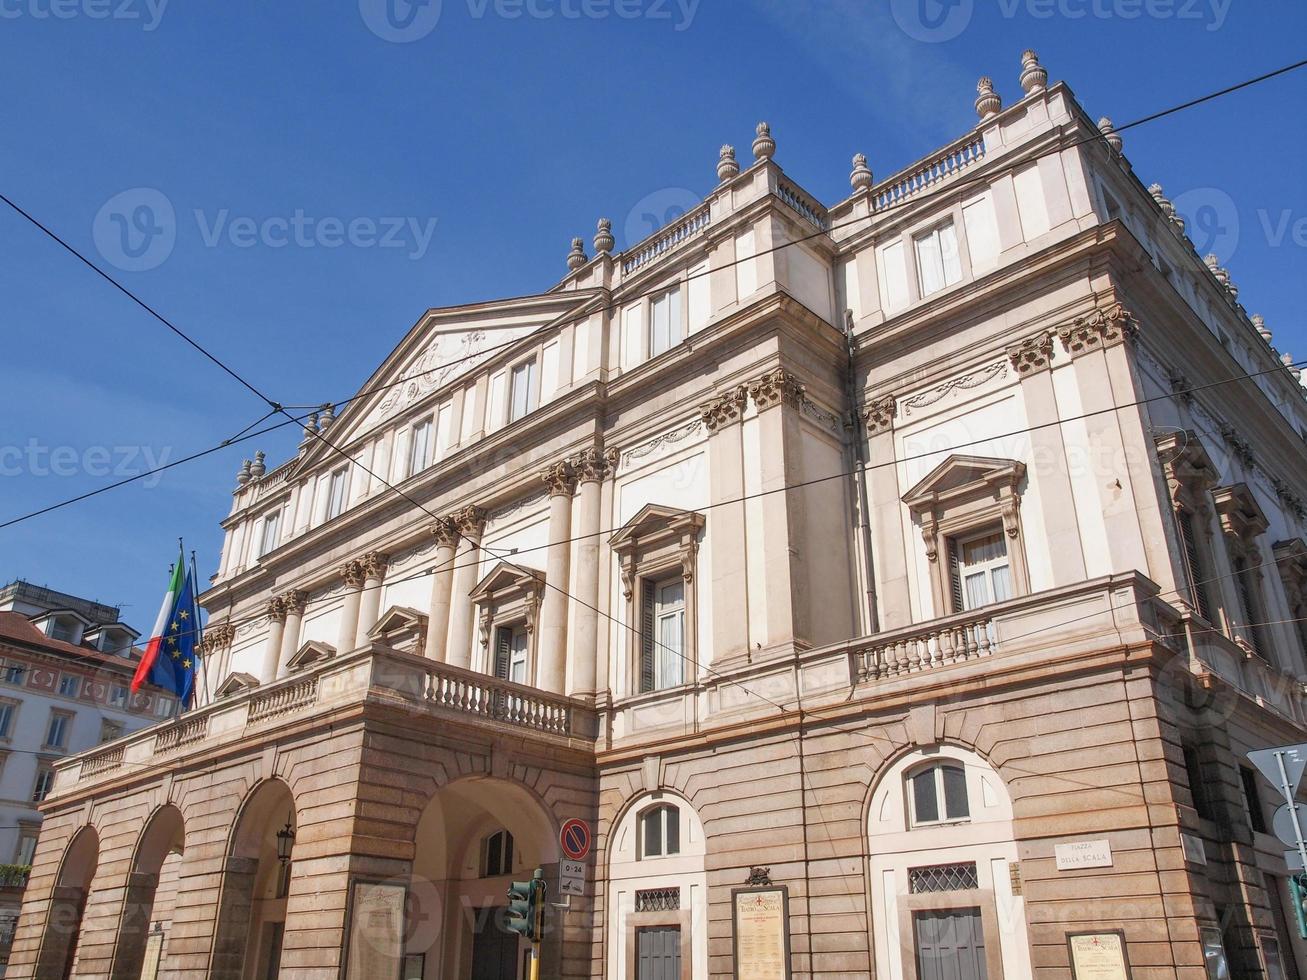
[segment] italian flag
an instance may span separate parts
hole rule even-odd
[[[131,693],[136,693],[142,685],[147,682],[152,669],[158,659],[169,623],[173,621],[177,610],[177,604],[182,592],[185,575],[184,557],[181,551],[174,566],[168,592],[166,593],[153,630],[142,657],[135,672],[131,685]]]

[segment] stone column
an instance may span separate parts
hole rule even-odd
[[[425,657],[444,662],[446,655],[450,616],[450,603],[459,537],[457,528],[449,518],[443,518],[433,526],[433,533],[437,539],[436,562],[432,577],[431,594],[427,632],[424,651]]]
[[[538,643],[539,661],[536,677],[537,686],[552,693],[564,693],[566,679],[567,629],[570,556],[571,514],[576,482],[576,471],[570,462],[563,461],[547,468],[540,476],[548,489],[550,508],[545,584],[541,604],[540,620],[541,624]]]
[[[360,590],[364,581],[364,571],[360,560],[351,560],[340,566],[339,571],[344,583],[345,588],[336,644],[338,654],[348,653],[358,645],[358,638],[357,634],[362,594]]]
[[[298,650],[303,616],[308,599],[308,594],[300,590],[289,590],[282,595],[286,616],[276,675],[278,679],[288,676],[290,660]]]
[[[582,452],[575,463],[579,482],[578,497],[577,560],[574,594],[578,600],[574,611],[572,644],[574,665],[571,693],[585,698],[597,694],[597,663],[599,639],[598,615],[600,586],[599,563],[602,481],[615,466],[618,454],[615,449],[603,450],[593,447]]]
[[[283,597],[278,595],[269,599],[266,608],[266,614],[269,620],[269,629],[259,676],[260,684],[271,683],[275,678],[279,660],[287,612]]]
[[[478,567],[479,543],[485,522],[485,512],[481,507],[469,506],[451,516],[463,544],[456,552],[452,588],[449,637],[445,660],[449,664],[466,669],[470,667],[472,650],[474,614],[470,593],[478,582]]]
[[[358,623],[355,640],[355,646],[364,644],[371,629],[375,626],[378,619],[381,599],[382,585],[389,561],[389,556],[376,550],[363,555],[359,561],[365,576],[361,598]]]
[[[747,651],[749,642],[748,590],[744,501],[744,460],[740,421],[747,403],[747,390],[741,385],[701,406],[699,411],[710,434],[708,450],[712,523],[709,531],[711,588],[713,608],[711,657],[716,662]]]

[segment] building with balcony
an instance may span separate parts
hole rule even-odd
[[[120,620],[120,609],[19,580],[0,588],[0,977],[7,960],[25,886],[38,839],[42,816],[39,807],[53,786],[56,764],[62,759],[94,748],[171,716],[176,706],[166,696],[147,688],[132,696],[128,688],[139,656],[132,643],[140,634]]]
[[[1246,765],[1247,750],[1304,740],[1304,606],[1307,602],[1307,400],[1260,318],[1247,316],[1228,272],[1196,253],[1161,188],[1142,183],[1109,120],[1096,121],[1026,52],[1011,106],[982,78],[973,131],[879,181],[859,154],[847,199],[824,206],[777,165],[775,137],[760,123],[747,164],[723,146],[714,188],[699,207],[622,252],[601,220],[590,253],[574,239],[564,278],[542,294],[426,311],[348,405],[311,420],[297,456],[269,471],[259,454],[237,476],[220,565],[203,599],[212,700],[202,709],[58,764],[12,959],[14,977],[58,976],[520,978],[526,948],[503,924],[506,885],[538,867],[557,882],[561,824],[580,817],[595,829],[583,893],[550,910],[542,976],[631,980],[744,976],[980,980],[1067,979],[1076,941],[1118,943],[1136,978],[1301,978],[1307,952],[1294,924],[1282,847],[1265,832],[1274,790]],[[780,893],[779,919],[754,908]]]

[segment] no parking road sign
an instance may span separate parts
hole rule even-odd
[[[581,861],[585,859],[590,850],[592,839],[591,829],[585,821],[573,818],[566,821],[561,828],[560,837],[560,844],[563,854],[573,861]]]

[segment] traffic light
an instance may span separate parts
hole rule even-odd
[[[1289,877],[1290,893],[1299,934],[1301,938],[1307,939],[1307,875],[1300,874]]]
[[[519,933],[533,943],[541,941],[543,933],[543,915],[547,888],[541,869],[536,869],[532,880],[523,882],[515,881],[511,883],[508,892],[508,905],[505,924],[507,929]]]

